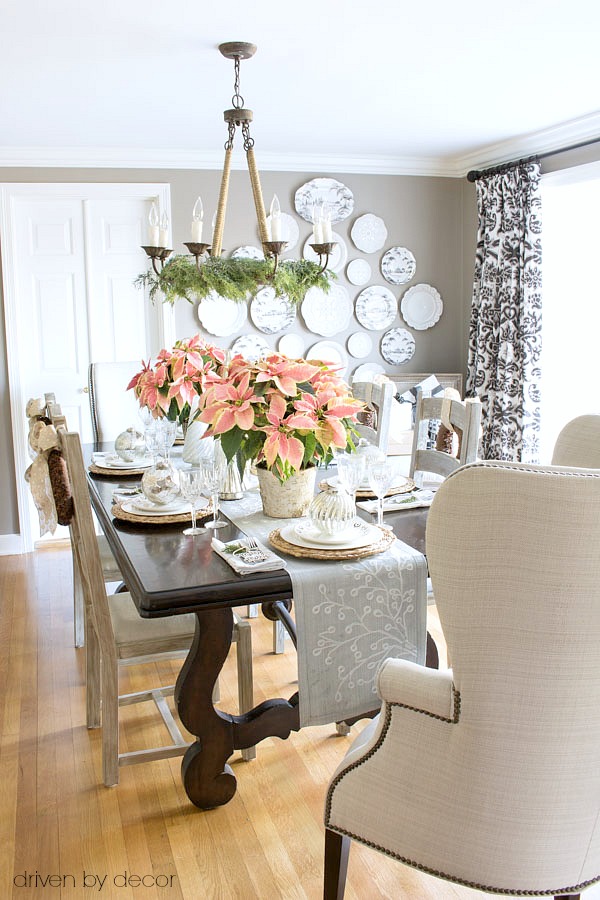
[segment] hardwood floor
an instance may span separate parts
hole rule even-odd
[[[181,785],[178,759],[122,768],[118,788],[102,787],[100,733],[86,729],[83,675],[83,651],[73,649],[70,552],[63,550],[44,550],[29,555],[0,558],[0,683],[2,690],[0,756],[0,898],[45,897],[160,898],[194,900],[218,898],[318,900],[322,891],[323,831],[322,818],[325,786],[352,739],[338,737],[330,726],[306,729],[284,742],[274,738],[259,744],[257,760],[245,764],[237,753],[231,762],[238,778],[238,792],[227,806],[205,813],[190,805]],[[356,843],[351,851],[346,900],[385,898],[420,900],[473,900],[491,895],[454,886],[412,870]],[[271,652],[271,623],[254,619],[256,702],[270,695],[290,695],[295,687],[295,661],[293,649],[276,658]],[[151,703],[123,708],[122,746],[127,749],[156,745],[165,739]],[[166,684],[175,680],[176,663],[133,667],[121,671],[121,691],[139,690],[152,678]],[[220,682],[223,708],[234,709],[237,695],[235,661],[232,654]],[[586,893],[587,900],[598,900],[595,887]],[[435,609],[430,607],[436,640]]]

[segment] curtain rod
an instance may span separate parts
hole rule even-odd
[[[482,177],[501,173],[514,166],[544,159],[549,157],[578,149],[600,142],[600,136],[589,140],[550,151],[540,154],[536,154],[513,161],[504,163],[484,170],[472,170],[467,173],[467,180],[472,183]]]

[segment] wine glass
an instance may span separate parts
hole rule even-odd
[[[197,526],[196,521],[196,504],[202,495],[204,487],[204,476],[201,467],[193,467],[188,469],[181,469],[179,473],[180,493],[190,504],[191,508],[191,527],[185,528],[182,534],[189,535],[195,535],[207,532],[205,526]]]
[[[225,463],[217,458],[202,461],[200,466],[203,476],[204,488],[210,495],[213,507],[213,521],[205,523],[207,528],[217,529],[228,524],[225,520],[218,518],[219,506],[219,494],[225,477],[226,469]]]
[[[364,457],[353,453],[342,452],[335,455],[339,482],[352,497],[356,504],[356,493],[363,481],[365,474],[365,461]]]
[[[156,421],[156,428],[159,454],[169,459],[171,449],[175,443],[178,424],[176,421],[172,421],[163,418]]]
[[[387,461],[378,461],[371,464],[368,469],[368,476],[371,489],[378,499],[377,522],[378,526],[387,530],[392,530],[390,526],[384,525],[383,515],[384,497],[393,484],[395,476],[394,468]]]

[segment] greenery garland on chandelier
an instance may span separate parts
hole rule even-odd
[[[293,305],[301,302],[309,288],[317,286],[328,293],[335,274],[329,270],[321,271],[319,264],[306,260],[284,260],[279,263],[273,275],[273,259],[261,260],[238,258],[207,257],[199,267],[192,256],[176,255],[167,261],[158,275],[152,269],[138,276],[134,285],[148,290],[150,299],[154,302],[160,294],[164,295],[164,301],[172,305],[180,298],[192,303],[207,296],[213,291],[218,295],[237,302],[244,302],[264,286],[271,286],[277,296],[286,296]]]

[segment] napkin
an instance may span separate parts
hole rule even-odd
[[[224,543],[214,537],[211,542],[212,547],[217,554],[229,564],[234,571],[241,575],[245,575],[255,572],[261,572],[278,570],[287,568],[287,563],[258,541],[258,548],[265,554],[266,559],[257,563],[246,563],[240,558],[240,554],[236,554],[230,551],[240,548],[245,549],[245,543],[243,539],[240,539]]]
[[[434,496],[434,492],[426,490],[417,490],[410,493],[404,493],[385,498],[383,508],[383,512],[398,512],[407,509],[412,509],[430,506]],[[368,501],[358,501],[356,505],[362,509],[370,513],[376,513],[379,505],[379,500],[370,500]]]

